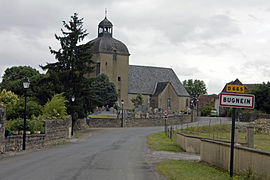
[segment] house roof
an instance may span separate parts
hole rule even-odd
[[[158,95],[162,92],[163,92],[164,88],[165,89],[169,82],[158,82],[154,93],[153,96],[157,96]]]
[[[190,96],[178,78],[174,72],[171,68],[163,68],[159,67],[143,66],[129,65],[129,72],[128,83],[129,81],[128,88],[128,93],[133,94],[137,94],[139,93],[152,95],[156,92],[158,84],[159,82],[160,89],[163,84],[160,82],[170,82],[175,90],[178,96],[185,96],[189,97]]]
[[[243,85],[241,81],[237,78],[235,81],[230,81],[232,82],[226,83],[226,84],[221,92],[228,92],[226,90],[226,86],[229,85]]]

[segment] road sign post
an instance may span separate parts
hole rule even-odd
[[[232,107],[232,123],[231,138],[231,142],[230,161],[230,177],[234,176],[233,175],[234,153],[234,146],[235,126],[235,118],[236,114],[235,112],[235,108],[246,108],[253,109],[255,104],[255,96],[250,94],[235,94],[238,93],[244,92],[244,86],[236,85],[227,85],[226,88],[227,92],[228,91],[233,93],[221,93],[220,96],[220,106],[227,107]]]
[[[164,119],[164,129],[166,136],[167,134],[167,118],[169,114],[169,110],[167,109],[163,109],[162,111],[162,115]]]
[[[234,154],[234,144],[235,128],[235,108],[233,108],[232,111],[232,123],[231,138],[231,145],[230,160],[230,177],[234,176],[233,175],[233,170]]]

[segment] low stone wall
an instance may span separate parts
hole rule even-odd
[[[270,179],[270,153],[268,152],[260,151],[255,149],[239,146],[235,146],[234,157],[234,172],[239,173],[251,170],[250,171],[262,179]],[[212,140],[201,139],[201,149],[200,156],[201,160],[213,165],[217,166],[226,170],[230,170],[230,144]]]
[[[74,130],[81,130],[89,128],[88,123],[87,125],[87,120],[85,119],[76,119],[74,126]]]
[[[240,121],[251,122],[257,119],[270,119],[270,114],[263,114],[259,113],[257,114],[247,113],[243,113],[240,115],[239,116]]]
[[[193,153],[200,154],[200,160],[223,169],[228,170],[230,169],[230,143],[228,142],[217,141],[213,140],[184,135],[185,134],[178,133],[177,136],[176,141],[179,146],[187,152]],[[261,151],[254,149],[241,146],[235,146],[234,157],[234,173],[241,173],[250,170],[257,176],[263,179],[270,179],[270,152]]]
[[[181,147],[184,151],[197,154],[200,154],[200,146],[201,138],[197,137],[190,136],[180,133],[178,133],[177,136],[176,140],[176,144]]]
[[[124,119],[124,127],[142,127],[159,126],[163,126],[164,124],[165,123],[163,118],[155,118],[143,119],[139,118],[137,119]],[[88,123],[89,127],[99,128],[116,127],[120,127],[121,125],[121,119],[107,119],[95,118],[91,118]],[[190,122],[191,120],[191,116],[189,115],[182,115],[184,116],[175,117],[171,117],[167,118],[167,125],[173,125]]]
[[[27,150],[32,149],[40,149],[44,147],[45,146],[52,145],[64,142],[70,137],[71,133],[71,118],[70,116],[63,120],[45,120],[44,123],[45,130],[45,134],[40,134],[26,135],[26,148]],[[0,144],[4,144],[4,152],[13,151],[22,151],[23,137],[22,135],[14,135],[12,136],[7,136],[3,142],[5,143],[0,142]]]
[[[5,148],[5,150],[6,152],[11,151],[20,151],[22,150],[23,142],[23,136],[21,135],[18,135],[14,136],[10,136],[6,137]],[[29,149],[41,149],[45,144],[45,134],[39,134],[35,135],[27,135],[26,138],[26,148]]]
[[[59,119],[61,120],[46,120],[44,121],[45,125],[45,145],[57,144],[62,142],[71,137],[71,118],[69,115],[65,120]]]

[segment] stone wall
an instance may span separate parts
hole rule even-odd
[[[141,127],[160,126],[164,126],[164,119],[162,118],[151,118],[147,119],[141,118],[137,118],[139,119],[124,119],[124,127]],[[89,127],[99,128],[116,127],[120,127],[121,125],[121,119],[107,119],[95,118],[91,118],[88,123]],[[169,117],[167,120],[167,125],[174,125],[189,122],[191,122],[191,116],[189,115],[183,115],[181,116]]]
[[[26,150],[33,149],[40,149],[44,147],[45,146],[52,145],[64,142],[70,137],[71,131],[71,118],[70,116],[63,120],[45,120],[44,122],[45,130],[45,134],[40,134],[26,135]],[[0,142],[0,145],[4,145],[3,152],[14,151],[21,151],[22,149],[23,138],[22,135],[15,135],[13,136],[7,136],[7,137],[3,139],[5,140]]]
[[[4,146],[5,138],[5,127],[4,129],[5,125],[5,113],[6,109],[5,108],[1,106],[1,103],[0,106],[0,153],[3,152],[4,152],[5,144]]]
[[[44,134],[39,134],[35,135],[27,135],[26,138],[26,149],[40,149],[44,147],[45,143],[45,139],[46,135]],[[5,146],[5,152],[12,151],[21,151],[22,149],[23,140],[23,136],[21,135],[13,135],[15,136],[10,136],[6,137]]]
[[[255,149],[239,146],[235,146],[234,157],[234,173],[242,173],[250,171],[258,177],[258,179],[270,179],[270,153],[268,152],[260,151]],[[228,170],[230,169],[230,145],[231,144],[212,140],[201,139],[201,146],[200,157],[201,161],[203,161],[221,168]]]
[[[200,154],[200,142],[202,138],[191,136],[186,135],[181,133],[178,133],[177,136],[176,140],[176,144],[182,148],[180,149],[182,149],[187,152],[191,153]]]
[[[80,130],[87,129],[89,127],[87,123],[87,120],[85,119],[76,119],[75,123],[74,124],[74,130]]]
[[[69,116],[64,120],[46,120],[44,121],[45,125],[45,141],[46,141],[45,145],[55,144],[60,143],[64,141],[68,138],[71,137],[71,117]]]
[[[225,142],[206,139],[190,136],[185,135],[178,132],[176,141],[178,145],[182,148],[187,152],[200,154],[200,160],[223,169],[228,170],[230,169],[230,142]],[[270,152],[266,152],[257,150],[252,148],[249,148],[241,146],[235,146],[234,157],[234,173],[242,173],[251,170],[254,174],[262,179],[270,179]]]
[[[243,113],[240,115],[239,116],[240,121],[249,122],[251,122],[257,119],[270,119],[270,114],[257,114],[247,113]]]

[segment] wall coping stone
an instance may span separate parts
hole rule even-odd
[[[259,153],[261,154],[270,156],[270,152],[260,150],[252,148],[241,146],[237,145],[233,146],[238,149],[246,150],[247,151]],[[201,139],[201,141],[203,141],[211,143],[219,144],[225,146],[231,146],[229,145],[231,144],[220,141],[207,139]]]

